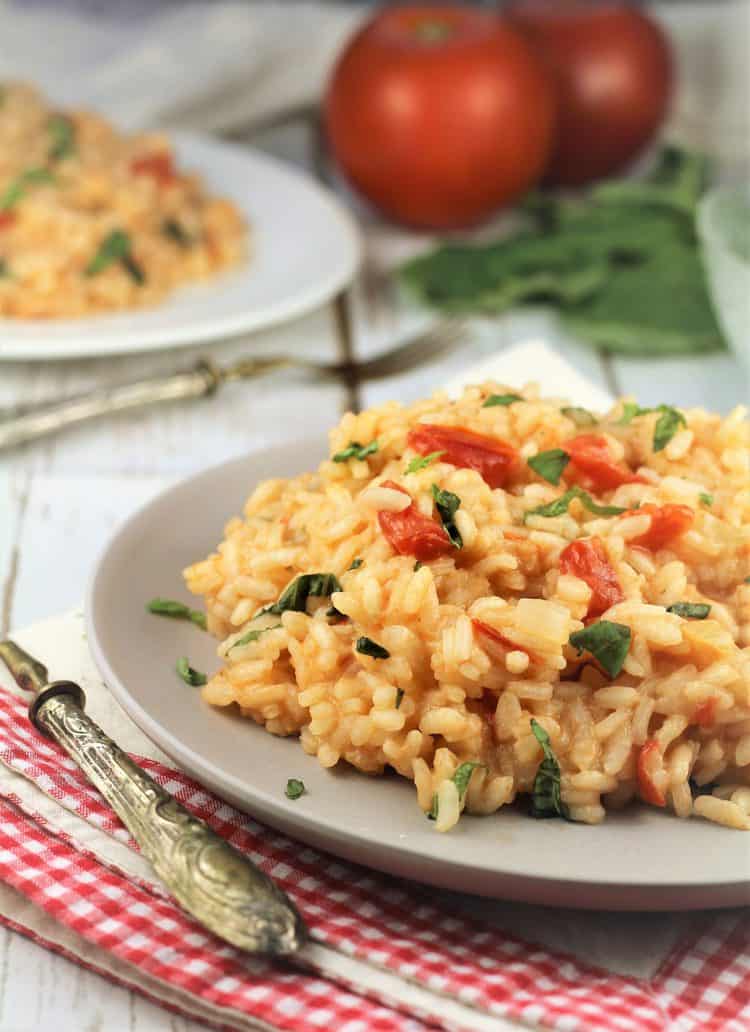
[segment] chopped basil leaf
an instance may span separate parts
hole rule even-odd
[[[699,495],[699,499],[701,503],[709,507],[713,505],[714,499],[713,495],[702,491]]]
[[[590,652],[610,677],[614,678],[620,673],[629,650],[631,639],[631,631],[628,626],[604,620],[600,620],[571,635],[569,640],[580,655],[584,650]]]
[[[584,408],[575,406],[561,408],[562,414],[568,417],[579,427],[596,425],[598,421],[593,414]]]
[[[463,800],[473,773],[477,767],[484,766],[480,763],[475,761],[466,761],[459,765],[454,774],[452,779],[458,789],[459,803]]]
[[[178,659],[176,666],[177,673],[186,684],[193,687],[202,686],[207,683],[207,675],[197,670],[190,666],[188,658],[183,656]]]
[[[397,688],[396,692],[395,703],[395,708],[399,709],[405,693],[403,689]]]
[[[333,592],[343,590],[337,578],[331,573],[302,574],[289,584],[280,597],[277,602],[260,610],[256,616],[266,613],[279,615],[286,611],[306,612],[308,598],[330,596]]]
[[[355,646],[355,650],[360,653],[376,659],[386,659],[390,657],[390,652],[385,648],[371,639],[363,636],[357,639]]]
[[[0,210],[4,211],[11,208],[24,197],[27,186],[42,183],[50,184],[55,182],[55,177],[48,169],[41,167],[29,169],[20,174],[8,187],[0,199]]]
[[[594,501],[588,493],[578,486],[573,486],[561,496],[551,502],[524,512],[524,520],[533,515],[539,515],[545,517],[555,517],[566,513],[573,498],[578,498],[589,512],[595,515],[604,516],[616,516],[628,511],[624,508],[610,505],[600,505]]]
[[[193,242],[192,238],[178,221],[173,218],[166,218],[162,224],[162,234],[183,248],[189,248]]]
[[[0,259],[0,278],[5,278],[10,275],[9,268],[6,261],[4,259]]]
[[[544,756],[534,779],[531,809],[531,815],[539,819],[558,817],[570,820],[568,808],[561,800],[561,776],[560,767],[550,743],[549,735],[537,721],[532,718],[530,724],[532,732],[542,748]]]
[[[432,799],[432,803],[430,811],[428,811],[427,815],[428,819],[433,820],[437,820],[438,812],[438,798],[437,793],[434,793]]]
[[[570,460],[570,455],[561,449],[552,449],[547,451],[541,452],[527,460],[529,466],[541,477],[554,485],[558,485],[561,477]]]
[[[666,611],[687,619],[696,619],[701,620],[707,618],[711,610],[711,605],[702,603],[677,602],[667,607]]]
[[[414,572],[416,572],[420,569],[421,569],[424,564],[420,561],[418,559],[415,563],[413,568]]]
[[[377,440],[373,440],[368,445],[363,445],[355,441],[351,441],[345,449],[333,455],[332,460],[337,463],[345,462],[352,458],[363,460],[378,451],[379,444]]]
[[[509,406],[515,402],[524,400],[520,395],[513,393],[501,394],[491,394],[484,402],[482,407],[495,407],[500,406],[505,407]]]
[[[348,569],[347,572],[358,569],[363,565],[364,560],[361,558],[355,558]]]
[[[283,625],[277,624],[265,628],[252,630],[248,631],[233,643],[230,650],[255,642],[260,638],[260,636],[271,630],[277,629]]]
[[[657,412],[661,413],[655,425],[652,445],[654,452],[662,451],[669,441],[673,438],[679,427],[687,425],[684,415],[675,408],[664,404],[649,408],[643,408],[637,404],[628,402],[623,405],[623,411],[618,425],[627,425],[636,417]]]
[[[86,276],[93,276],[98,274],[115,262],[120,262],[131,277],[136,283],[141,284],[145,281],[144,275],[131,253],[131,243],[130,236],[122,230],[114,230],[103,240],[96,254],[87,267],[85,271]]]
[[[60,114],[55,114],[50,117],[47,125],[51,140],[48,156],[50,161],[56,161],[70,156],[75,151],[75,139],[73,122],[67,117]]]
[[[206,631],[206,613],[191,608],[179,601],[159,598],[155,598],[148,603],[146,609],[151,613],[177,619],[189,620],[202,629]]]
[[[286,797],[291,800],[296,800],[302,796],[306,791],[305,786],[302,780],[294,778],[290,778],[287,782],[285,790]]]
[[[680,426],[687,426],[686,420],[683,414],[670,406],[661,405],[658,409],[661,413],[655,426],[653,440],[653,448],[654,452],[662,451],[676,433]]]
[[[744,583],[749,584],[750,584],[750,576],[744,579]]]
[[[442,490],[434,483],[431,490],[443,527],[454,546],[460,550],[463,546],[462,538],[454,520],[455,515],[461,504],[460,498],[452,492]]]
[[[416,457],[410,461],[405,470],[405,474],[415,473],[427,467],[432,463],[438,460],[444,453],[444,451],[436,451],[427,455]]]

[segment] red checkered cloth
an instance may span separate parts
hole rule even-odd
[[[252,1020],[272,1028],[308,1032],[326,1027],[341,1032],[416,1032],[430,1028],[457,1028],[443,1013],[446,999],[458,1000],[471,1014],[548,1028],[586,1032],[746,1032],[750,1026],[750,927],[745,911],[698,919],[689,940],[678,945],[652,979],[624,977],[537,946],[440,908],[421,888],[335,860],[268,829],[214,797],[181,772],[137,755],[134,759],[193,812],[260,865],[294,899],[318,943],[428,991],[419,994],[419,1012],[400,1002],[376,998],[372,989],[311,971],[254,959],[217,940],[184,914],[156,884],[139,879],[98,857],[49,824],[30,804],[3,787],[0,803],[0,878],[89,942],[136,969],[223,1010],[227,1027]],[[63,807],[124,844],[136,849],[125,828],[64,753],[30,726],[23,703],[0,690],[0,763],[22,775]]]

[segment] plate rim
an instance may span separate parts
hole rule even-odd
[[[253,802],[247,802],[247,784],[237,774],[224,770],[185,743],[151,714],[129,691],[111,665],[97,633],[96,596],[111,552],[133,523],[145,518],[151,509],[160,506],[166,498],[205,478],[209,480],[234,466],[239,469],[261,456],[289,452],[300,446],[300,440],[283,442],[266,449],[258,448],[196,471],[169,485],[128,515],[113,530],[97,559],[87,586],[84,608],[87,642],[96,666],[109,691],[143,733],[197,781],[245,813],[305,843],[362,865],[362,853],[373,848],[373,837],[350,829],[345,834],[329,817],[309,816],[261,789],[253,789]],[[482,864],[426,857],[420,848],[389,841],[387,851],[399,861],[391,867],[373,861],[371,868],[399,876],[415,878],[399,870],[429,863],[432,869],[424,876],[423,883],[451,888],[451,878],[441,878],[440,871],[460,871],[475,877],[494,876],[508,882],[508,891],[500,894],[493,890],[482,893],[480,885],[475,893],[497,899],[512,899],[541,904],[558,899],[564,889],[579,890],[583,882],[593,891],[589,902],[578,898],[570,906],[576,909],[594,909],[668,911],[740,906],[750,904],[750,870],[746,877],[696,880],[692,875],[676,879],[674,872],[662,881],[600,877],[572,878],[494,868]],[[608,900],[609,892],[636,893],[642,903],[628,904]],[[304,442],[308,448],[327,447],[327,438],[318,435]],[[677,893],[698,892],[698,902],[682,899]],[[583,833],[593,830],[587,825],[575,826]],[[680,820],[668,813],[660,818]]]
[[[153,306],[69,320],[25,320],[0,317],[0,361],[60,361],[157,352],[210,343],[252,333],[290,321],[321,306],[352,282],[363,259],[362,233],[354,216],[332,190],[299,167],[251,145],[246,146],[205,133],[172,129],[167,133],[176,146],[204,146],[263,164],[271,171],[298,182],[316,194],[320,202],[327,207],[331,224],[335,224],[347,251],[346,262],[311,289],[296,295],[291,302],[278,302],[263,309],[213,320],[197,331],[188,321],[175,328],[153,328],[138,335],[111,335],[107,343],[107,331],[103,330],[104,344],[82,343],[76,335],[76,327],[92,330],[99,319],[112,315],[138,315],[158,310],[162,301]],[[42,333],[46,326],[70,327],[70,336],[43,340],[25,339],[18,334],[28,326]],[[181,290],[209,284],[213,281],[184,284],[163,300],[178,296]],[[227,269],[216,276],[230,275],[237,270]]]

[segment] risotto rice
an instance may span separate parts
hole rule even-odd
[[[244,258],[247,231],[239,211],[229,200],[207,196],[199,176],[176,170],[169,140],[161,134],[121,135],[101,117],[86,112],[61,112],[49,107],[32,87],[20,84],[0,85],[0,316],[22,318],[63,318],[154,304],[179,285],[208,277]]]
[[[441,394],[408,407],[393,403],[344,418],[331,435],[331,454],[315,473],[260,483],[246,503],[244,518],[231,519],[217,552],[185,571],[189,590],[205,598],[209,630],[220,639],[221,666],[202,691],[213,706],[235,706],[275,735],[299,734],[303,748],[328,768],[343,760],[372,775],[389,768],[414,781],[419,804],[442,832],[455,825],[462,811],[487,815],[527,794],[534,814],[594,823],[636,798],[684,817],[694,814],[733,828],[750,829],[750,429],[743,408],[722,419],[703,410],[645,409],[622,401],[603,417],[555,399],[540,399],[534,385],[519,393],[492,383],[468,388],[456,402]]]

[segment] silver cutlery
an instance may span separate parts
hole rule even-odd
[[[28,716],[37,729],[62,747],[119,816],[158,875],[182,907],[210,931],[231,944],[251,953],[275,956],[295,954],[307,940],[307,929],[293,902],[246,857],[190,813],[128,757],[84,712],[85,696],[80,686],[70,681],[49,682],[46,667],[10,640],[0,641],[0,656],[21,689],[32,693]]]
[[[227,366],[221,366],[206,358],[200,359],[192,368],[179,372],[100,389],[77,397],[28,407],[16,414],[0,418],[0,450],[14,447],[97,418],[154,404],[210,396],[226,383],[253,378],[281,368],[298,368],[317,376],[340,378],[347,382],[378,379],[406,371],[456,346],[465,335],[466,324],[459,320],[446,320],[379,355],[362,361],[321,362],[298,355],[259,356],[241,359]]]

